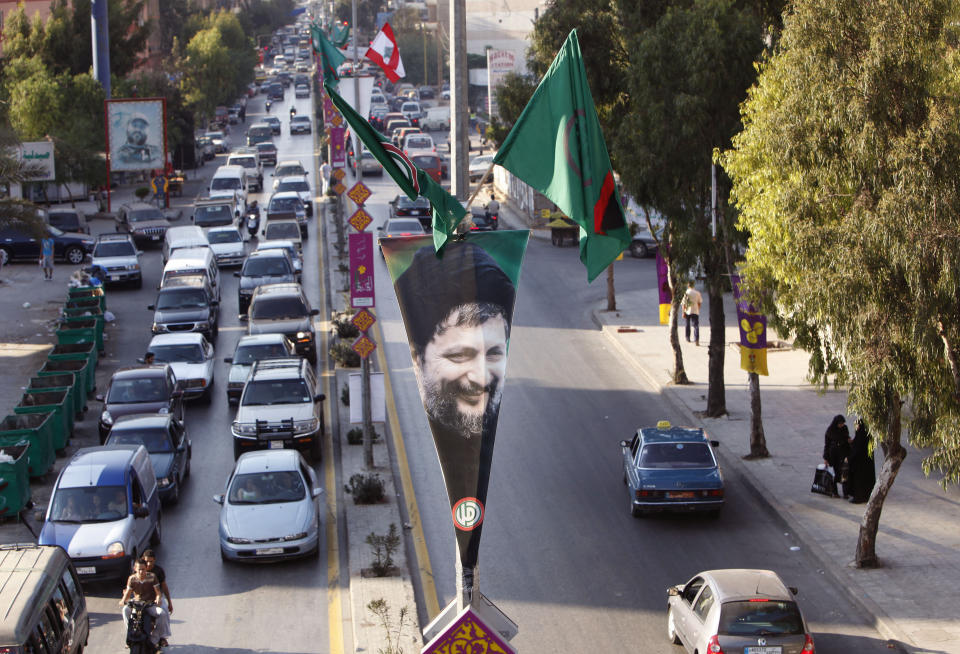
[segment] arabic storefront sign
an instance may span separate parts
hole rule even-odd
[[[26,164],[32,164],[36,166],[42,166],[43,170],[40,174],[28,177],[28,181],[55,181],[55,167],[54,146],[52,142],[48,141],[22,143],[17,149],[17,153],[18,159]]]

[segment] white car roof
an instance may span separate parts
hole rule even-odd
[[[233,232],[240,233],[240,230],[234,226],[214,226],[216,227],[211,227],[206,230],[208,234],[215,232]]]
[[[255,344],[262,344],[281,343],[287,338],[284,334],[276,333],[265,333],[267,334],[246,335],[242,336],[238,342],[237,346]]]
[[[168,345],[201,344],[205,337],[200,333],[191,332],[190,333],[160,334],[152,337],[148,351],[152,346]]]
[[[274,471],[297,471],[299,467],[299,452],[294,449],[284,449],[280,450],[265,450],[253,451],[242,454],[235,466],[236,473],[241,474]]]

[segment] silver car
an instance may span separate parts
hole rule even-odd
[[[201,398],[204,403],[210,403],[214,378],[214,348],[200,332],[160,334],[153,337],[147,350],[155,356],[155,363],[166,363],[170,365],[184,393],[184,399]]]
[[[319,554],[320,496],[323,490],[318,484],[315,473],[297,450],[280,449],[248,452],[238,459],[222,494],[214,496],[214,501],[221,505],[219,528],[221,558],[225,561],[271,561]]]
[[[207,237],[210,247],[213,252],[218,265],[225,266],[242,265],[246,255],[243,237],[237,228],[232,226],[224,226],[222,227],[212,227],[207,230]]]
[[[231,364],[228,374],[227,391],[228,403],[233,404],[239,402],[243,389],[253,365],[257,361],[263,359],[280,358],[297,356],[293,343],[284,334],[275,333],[269,334],[244,335],[237,344],[232,357],[225,357],[224,362]]]
[[[814,643],[806,623],[793,597],[798,591],[794,588],[788,588],[776,573],[768,570],[738,569],[723,569],[701,572],[685,584],[668,588],[667,634],[672,643],[683,646],[687,652],[741,652],[745,654],[798,654],[814,652]]]

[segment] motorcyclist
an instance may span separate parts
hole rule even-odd
[[[168,646],[167,639],[170,635],[169,614],[156,604],[162,594],[162,589],[156,576],[148,571],[146,562],[139,558],[135,563],[134,574],[129,577],[121,599],[119,603],[123,610],[124,625],[128,625],[132,609],[127,604],[128,600],[133,599],[144,602],[148,604],[146,611],[153,621],[153,628],[149,638],[155,647],[164,647]]]
[[[291,106],[290,109],[290,116],[291,118],[295,116],[297,112],[296,108],[295,106]]]
[[[500,206],[499,202],[496,199],[494,193],[490,193],[490,200],[487,204],[485,208],[486,216],[488,219],[493,218],[495,219],[498,218]]]
[[[272,101],[268,98],[265,103],[266,112],[269,113],[272,105]]]
[[[246,226],[250,237],[254,237],[259,227],[261,214],[257,200],[252,200],[247,207],[246,214]]]

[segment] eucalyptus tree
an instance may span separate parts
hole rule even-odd
[[[885,457],[861,522],[854,563],[863,567],[877,566],[876,538],[883,505],[906,455],[900,436],[904,422],[910,443],[931,450],[924,462],[925,472],[939,471],[943,484],[960,481],[960,299],[960,81],[956,53],[960,35],[957,3],[946,0],[907,2],[848,0],[796,0],[787,15],[779,47],[763,68],[743,108],[744,128],[722,160],[733,181],[733,196],[750,237],[745,270],[752,298],[763,302],[778,328],[794,333],[797,343],[810,353],[810,376],[819,385],[847,384],[849,410],[864,419]]]

